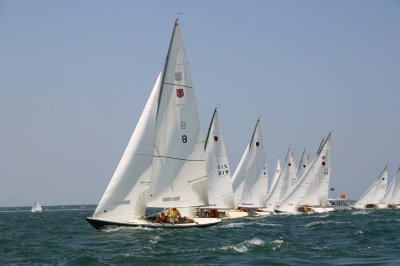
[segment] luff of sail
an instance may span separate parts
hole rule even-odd
[[[206,141],[205,147],[207,167],[208,183],[208,192],[209,206],[220,209],[234,209],[234,204],[233,193],[230,168],[226,151],[222,132],[220,128],[219,118],[217,108],[215,108],[210,124]]]
[[[152,171],[151,165],[153,161],[154,143],[155,134],[154,127],[156,117],[159,93],[161,81],[161,75],[160,73],[135,129],[123,155],[113,175],[109,184],[92,217],[94,218],[111,219],[114,221],[128,221],[132,219],[137,219],[145,214],[146,205],[149,183],[151,179]]]
[[[201,135],[196,101],[189,70],[189,65],[183,43],[179,25],[176,21],[174,28],[163,74],[161,89],[158,100],[158,108],[155,126],[155,136],[154,158],[152,166],[152,178],[148,206],[153,207],[182,207],[207,205],[207,180],[204,147],[204,140]]]

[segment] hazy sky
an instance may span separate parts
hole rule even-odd
[[[202,127],[205,135],[214,107],[219,104],[219,113],[232,169],[235,169],[250,138],[257,119],[261,118],[270,174],[274,171],[277,158],[283,160],[290,145],[298,161],[304,148],[314,156],[323,137],[333,132],[333,149],[331,186],[335,188],[332,197],[344,192],[357,199],[379,175],[384,166],[388,164],[391,180],[400,163],[400,1],[391,0],[375,1],[231,1],[225,0],[213,1],[0,1],[0,206],[17,206],[30,205],[37,199],[44,205],[98,203],[121,157],[149,95],[157,74],[162,69],[177,11],[185,13],[180,16],[180,24],[191,67],[192,78],[199,105]]]

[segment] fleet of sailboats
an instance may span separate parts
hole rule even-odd
[[[335,210],[328,200],[331,166],[332,133],[323,139],[314,158],[310,162],[310,156],[304,151],[297,167],[292,149],[289,148],[283,165],[277,160],[275,173],[269,186],[266,154],[260,119],[258,119],[249,142],[233,175],[229,163],[219,119],[217,107],[214,111],[205,140],[201,133],[196,99],[194,93],[186,54],[178,21],[176,19],[163,71],[159,74],[140,118],[123,155],[93,215],[86,220],[98,230],[110,225],[125,226],[138,226],[154,228],[182,228],[211,226],[220,223],[222,219],[237,218],[256,215],[269,215],[273,213],[321,213]],[[386,191],[388,171],[386,166],[378,179],[354,205],[354,208],[400,208],[400,168]],[[178,218],[167,217],[171,212],[178,209],[181,214]]]

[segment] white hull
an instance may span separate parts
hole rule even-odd
[[[120,222],[110,221],[102,219],[94,219],[90,217],[86,217],[87,221],[93,226],[97,229],[101,230],[102,229],[109,226],[135,227],[157,228],[180,229],[194,227],[203,227],[215,225],[221,222],[223,220],[216,218],[193,218],[194,222],[178,223],[160,223],[149,221],[142,219],[137,219],[129,221],[124,222]]]

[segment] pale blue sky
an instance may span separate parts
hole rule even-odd
[[[37,199],[44,205],[97,203],[103,193],[132,133],[158,73],[162,69],[174,21],[179,10],[185,13],[179,19],[191,67],[192,78],[198,101],[204,135],[214,108],[218,103],[220,117],[232,169],[236,167],[249,140],[257,118],[261,118],[270,174],[279,158],[283,161],[288,147],[292,147],[298,160],[303,149],[314,155],[322,138],[333,131],[333,164],[331,185],[336,189],[332,196],[344,192],[357,199],[378,176],[387,163],[391,179],[400,165],[400,1],[226,1],[40,1],[0,1],[0,206],[15,206],[30,205]]]

